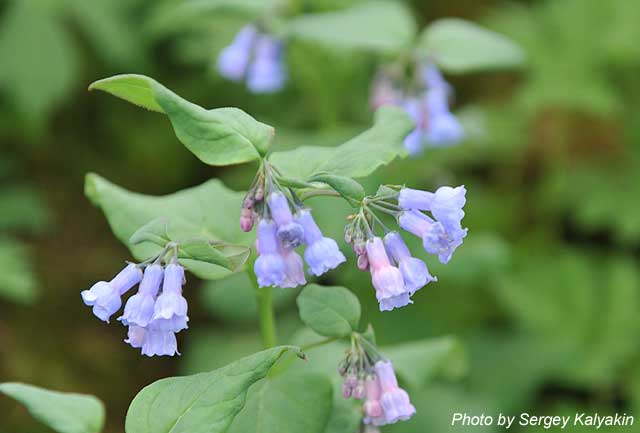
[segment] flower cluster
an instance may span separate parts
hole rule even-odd
[[[133,347],[141,349],[141,353],[146,356],[179,354],[175,334],[188,327],[187,302],[182,295],[182,286],[184,282],[184,269],[176,262],[175,257],[163,268],[160,263],[164,253],[151,264],[129,264],[109,282],[101,281],[81,293],[82,299],[87,306],[91,306],[95,316],[108,323],[112,315],[119,311],[122,305],[122,296],[139,283],[138,292],[127,300],[123,314],[117,319],[128,328],[128,337],[125,341]]]
[[[340,363],[339,372],[343,379],[343,398],[352,398],[364,401],[363,406],[364,415],[363,422],[364,426],[372,426],[368,431],[376,431],[375,427],[391,424],[410,419],[416,412],[407,392],[399,387],[393,367],[391,362],[380,355],[375,346],[361,334],[354,333],[351,340],[351,347],[344,360]]]
[[[291,189],[288,193],[279,184],[271,166],[266,161],[258,173],[253,185],[244,200],[240,221],[241,230],[248,232],[253,228],[254,222],[258,219],[256,247],[259,255],[254,264],[254,270],[260,287],[273,286],[284,288],[290,288],[306,284],[302,259],[295,249],[305,243],[304,260],[308,266],[308,272],[318,277],[346,261],[335,240],[325,237],[315,222],[310,210],[302,205],[301,201]]]
[[[418,190],[402,187],[399,191],[389,188],[376,196],[364,198],[359,213],[350,216],[351,222],[345,229],[345,241],[351,244],[358,257],[358,269],[370,271],[380,310],[387,311],[412,303],[411,296],[418,290],[432,281],[438,280],[430,274],[425,262],[413,256],[398,231],[389,230],[375,212],[379,211],[395,217],[401,228],[421,238],[426,253],[436,254],[442,264],[448,263],[457,247],[461,245],[468,229],[462,227],[461,223],[464,213],[462,209],[466,202],[466,190],[463,185],[455,188],[444,186],[432,192]],[[382,238],[376,235],[377,226],[385,232]],[[427,216],[423,211],[429,211],[433,217]],[[390,201],[397,199],[397,203]]]
[[[274,93],[283,87],[287,77],[283,56],[283,42],[266,33],[259,31],[254,25],[248,25],[241,29],[234,39],[232,43],[221,51],[217,60],[217,69],[222,76],[230,80],[238,82],[245,80],[248,88],[254,93]]]
[[[446,82],[438,69],[432,62],[418,64],[415,68],[415,78],[410,85],[402,85],[403,74],[394,69],[383,70],[377,77],[374,83],[371,102],[374,109],[385,104],[392,104],[402,107],[414,120],[416,127],[405,139],[405,145],[410,154],[417,155],[421,153],[426,145],[435,146],[443,146],[455,144],[461,141],[465,135],[462,126],[456,117],[449,110],[449,99],[452,93],[450,85]]]

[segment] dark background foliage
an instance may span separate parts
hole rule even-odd
[[[377,312],[368,276],[356,271],[352,254],[340,272],[331,273],[321,282],[348,286],[359,296],[382,344],[453,333],[463,341],[470,361],[467,374],[453,381],[446,378],[411,394],[420,412],[415,420],[388,430],[396,432],[445,431],[452,410],[474,413],[572,413],[577,410],[622,411],[634,414],[640,406],[639,332],[640,143],[640,7],[627,0],[510,1],[418,1],[412,5],[420,24],[445,16],[463,17],[509,35],[523,46],[529,62],[521,70],[448,77],[456,90],[456,105],[472,137],[456,148],[430,150],[420,159],[398,162],[376,173],[366,184],[401,183],[430,190],[441,184],[466,184],[468,191],[466,226],[471,229],[468,239],[448,266],[431,265],[440,281],[417,294],[414,306],[387,315]],[[182,358],[145,358],[123,343],[123,328],[98,322],[82,304],[78,293],[97,279],[110,277],[130,255],[113,237],[104,218],[83,196],[83,174],[92,170],[129,189],[150,194],[166,194],[216,176],[238,191],[247,186],[253,167],[208,168],[177,142],[166,119],[104,95],[85,91],[91,81],[118,73],[133,72],[151,75],[185,97],[207,107],[234,105],[277,127],[277,146],[337,143],[366,128],[372,119],[367,107],[369,85],[379,59],[365,53],[342,52],[299,42],[288,47],[292,84],[279,96],[255,96],[215,75],[215,55],[243,22],[235,17],[204,17],[196,22],[170,23],[157,19],[158,2],[143,0],[5,0],[0,6],[0,381],[21,381],[49,388],[95,394],[108,404],[107,433],[122,431],[126,409],[133,396],[145,385],[161,377],[211,369],[261,348],[252,304],[241,279],[206,284],[191,277],[185,290],[190,301],[191,330],[180,335]],[[16,402],[0,398],[0,431],[16,433],[43,431]],[[280,340],[284,340],[300,327],[291,293],[279,293]],[[315,206],[325,232],[339,239],[346,214],[337,206]],[[314,9],[337,8],[347,2],[326,0],[309,2]]]

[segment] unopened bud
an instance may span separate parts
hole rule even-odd
[[[253,227],[254,223],[254,217],[253,212],[252,210],[247,208],[243,208],[240,219],[240,226],[242,231],[247,232],[251,231]]]
[[[361,379],[353,390],[351,396],[355,399],[362,400],[365,396],[365,387],[364,383]]]
[[[350,387],[350,388],[354,388],[357,386],[358,382],[357,376],[355,374],[351,373],[349,373],[346,377],[344,383],[346,385]]]
[[[264,190],[263,186],[258,186],[260,187],[256,188],[254,195],[255,201],[259,202],[264,200]]]
[[[369,268],[369,263],[367,254],[363,254],[358,256],[357,262],[357,266],[359,270],[363,271],[367,271]]]
[[[367,254],[366,253],[366,245],[363,241],[359,240],[360,241],[356,241],[353,245],[354,252],[359,256]]]
[[[350,228],[350,226],[346,226],[345,228],[344,239],[347,244],[350,244],[352,241],[352,236]]]
[[[253,208],[255,204],[255,200],[252,194],[250,193],[244,198],[243,203],[243,209],[251,209]]]
[[[343,383],[342,390],[342,394],[345,399],[347,399],[351,397],[352,389],[353,388],[349,386],[346,381]]]
[[[345,359],[344,361],[341,361],[338,367],[338,372],[340,376],[345,376],[346,373],[348,368],[348,364]]]

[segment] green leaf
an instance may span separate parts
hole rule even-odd
[[[257,384],[250,390],[246,405],[234,420],[227,433],[244,433],[249,432],[272,433],[323,433],[331,412],[332,402],[332,385],[326,375],[311,373],[293,374],[284,374],[269,378]]]
[[[516,43],[504,36],[462,19],[447,18],[435,21],[422,33],[420,45],[425,55],[433,59],[443,70],[454,73],[462,73],[483,70],[515,67],[521,65],[525,59],[524,53]]]
[[[159,218],[163,218],[169,221],[167,232],[171,240],[194,240],[191,246],[188,242],[180,248],[180,263],[200,278],[209,279],[220,279],[239,269],[248,257],[249,236],[239,229],[237,220],[243,194],[228,190],[219,180],[211,180],[201,185],[172,194],[158,197],[134,193],[128,191],[115,185],[95,174],[90,174],[86,176],[85,193],[92,202],[103,210],[112,230],[118,239],[127,245],[136,259],[142,261],[160,253],[164,245],[148,242],[137,244],[131,243],[131,237],[142,227]],[[236,243],[243,246],[231,245],[217,241]],[[214,243],[204,246],[205,241]]]
[[[421,388],[429,381],[438,375],[444,373],[448,376],[459,377],[467,370],[466,356],[463,349],[458,340],[452,337],[442,337],[417,341],[412,341],[391,346],[386,346],[380,349],[387,358],[391,360],[397,373],[414,388]]]
[[[403,142],[405,137],[415,126],[408,114],[400,108],[385,105],[376,112],[374,126],[361,134],[341,145],[333,147],[311,146],[304,146],[288,151],[276,152],[270,157],[270,161],[288,177],[306,179],[316,174],[327,173],[356,178],[366,177],[380,167],[389,163],[398,157],[403,157],[407,155]]]
[[[344,337],[357,329],[360,320],[361,308],[357,297],[350,291],[344,287],[332,286],[322,286],[315,284],[309,284],[304,289],[297,299],[301,320],[320,335],[331,337]]]
[[[242,163],[258,159],[269,150],[274,134],[274,128],[259,122],[242,110],[235,108],[220,108],[207,110],[182,98],[151,78],[141,75],[128,74],[115,76],[94,82],[90,85],[89,90],[97,89],[104,91],[147,109],[167,114],[172,124],[177,137],[190,151],[206,164],[218,166]]]
[[[291,37],[304,39],[324,44],[330,47],[353,49],[363,49],[387,53],[395,53],[409,46],[415,37],[416,33],[416,27],[413,19],[404,5],[398,2],[380,1],[372,1],[363,3],[347,9],[333,12],[301,15],[290,20],[285,29],[285,33]]]
[[[13,301],[27,304],[33,302],[37,296],[37,283],[35,273],[30,262],[25,246],[18,242],[8,239],[0,239],[0,296]]]
[[[16,107],[18,112],[29,120],[37,124],[43,122],[48,114],[67,96],[73,85],[76,73],[77,57],[73,41],[50,7],[31,1],[13,1],[8,5],[0,23],[0,58],[5,59],[0,70],[0,89]]]
[[[320,173],[313,176],[308,180],[313,181],[324,182],[332,188],[342,196],[346,198],[355,200],[359,202],[365,197],[365,191],[361,184],[351,178],[337,175],[327,174]]]
[[[161,379],[144,388],[133,400],[127,414],[125,426],[126,433],[222,433],[226,431],[245,404],[247,391],[252,384],[265,377],[271,367],[287,352],[300,350],[291,346],[280,346],[251,355],[214,371],[190,376]]]
[[[103,428],[105,417],[105,410],[102,402],[95,397],[88,395],[52,391],[21,383],[1,383],[0,392],[22,403],[35,418],[59,433],[99,433]]]
[[[168,233],[168,228],[169,220],[166,218],[157,218],[144,225],[134,232],[129,239],[129,244],[134,245],[146,242],[151,242],[161,246],[166,245],[170,240]]]

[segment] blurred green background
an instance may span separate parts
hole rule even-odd
[[[574,413],[578,410],[640,414],[640,273],[640,43],[640,7],[629,0],[497,1],[491,0],[414,1],[411,5],[420,24],[445,16],[463,17],[510,36],[524,48],[529,62],[521,70],[447,77],[456,89],[456,108],[472,137],[456,148],[428,150],[422,158],[397,162],[366,181],[371,191],[380,183],[402,183],[429,190],[443,184],[465,184],[468,190],[465,224],[470,229],[468,238],[447,267],[427,261],[439,281],[416,294],[414,306],[383,314],[378,312],[368,274],[357,272],[352,254],[340,272],[329,273],[321,283],[346,285],[359,296],[382,344],[452,334],[462,339],[469,358],[468,374],[454,380],[443,377],[423,389],[410,390],[419,414],[411,421],[387,430],[410,433],[449,431],[451,413]],[[121,432],[128,403],[143,386],[161,377],[209,370],[261,348],[252,298],[242,275],[208,285],[191,277],[185,291],[190,302],[191,330],[180,334],[182,358],[145,358],[123,343],[124,328],[99,322],[81,302],[79,291],[115,273],[130,254],[111,234],[104,217],[83,196],[83,174],[92,170],[130,190],[163,195],[219,176],[233,189],[247,188],[254,166],[213,169],[200,163],[176,139],[166,119],[105,95],[86,92],[89,82],[119,73],[134,72],[152,76],[188,99],[207,107],[236,106],[277,127],[277,147],[339,143],[369,126],[372,117],[367,104],[370,81],[383,58],[297,42],[289,46],[290,85],[279,95],[256,96],[216,75],[215,56],[244,22],[241,16],[203,16],[195,20],[164,20],[160,12],[167,3],[148,0],[3,0],[0,6],[0,381],[20,381],[54,389],[98,395],[108,405],[107,433]],[[19,405],[3,396],[0,400],[0,433],[45,432]],[[294,304],[295,291],[278,295],[280,339],[284,341],[301,327]],[[347,209],[336,201],[336,206],[317,206],[318,219],[326,234],[340,239]],[[310,10],[334,9],[355,1],[319,0],[308,2]],[[499,431],[494,427],[472,431]]]

